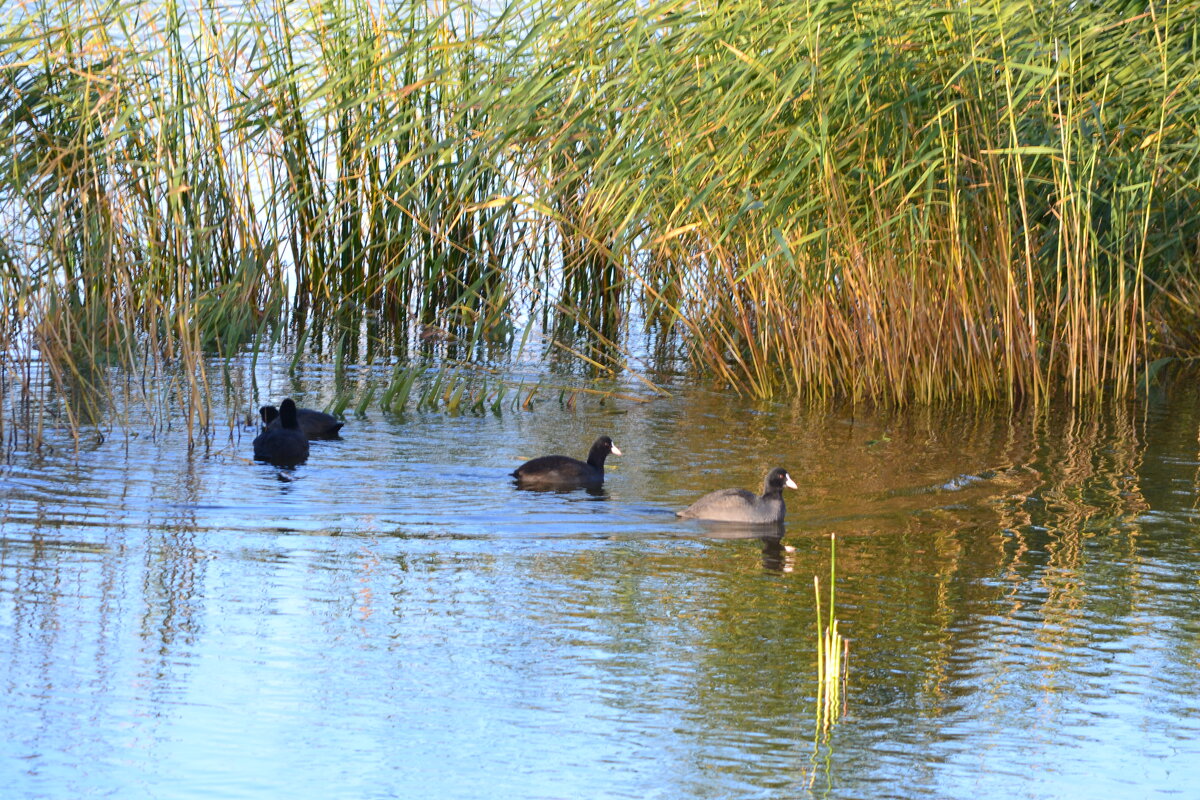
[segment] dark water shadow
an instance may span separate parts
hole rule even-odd
[[[706,538],[717,539],[752,539],[769,538],[782,539],[786,532],[783,522],[758,524],[705,520],[691,520]]]
[[[773,536],[765,535],[760,538],[762,546],[762,565],[765,570],[782,573],[792,571],[792,559],[790,555],[790,548],[783,544],[783,536]]]
[[[273,477],[280,485],[281,490],[291,491],[293,485],[299,481],[300,477],[298,470],[301,465],[279,465],[266,461],[254,460],[252,462],[255,468]]]
[[[609,492],[602,486],[596,487],[564,487],[523,485],[514,480],[512,480],[513,487],[518,491],[540,494],[569,495],[581,492],[596,500],[610,500]]]

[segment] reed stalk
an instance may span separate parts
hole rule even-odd
[[[822,616],[819,577],[814,575],[814,586],[817,621],[817,670],[816,729],[818,737],[827,737],[832,727],[840,718],[844,702],[848,665],[848,642],[840,635],[835,614],[836,548],[836,534],[831,534],[829,606],[827,618]]]

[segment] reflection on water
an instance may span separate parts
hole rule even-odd
[[[211,450],[192,452],[178,430],[92,442],[78,453],[15,454],[0,472],[0,721],[9,733],[0,747],[0,781],[13,797],[276,797],[280,787],[311,786],[322,797],[1008,797],[1187,795],[1200,776],[1199,398],[1183,391],[1145,407],[1029,414],[907,412],[861,416],[732,403],[729,397],[688,391],[645,405],[606,404],[479,417],[428,415],[350,419],[341,442],[314,442],[308,464],[287,472],[249,460],[253,427],[225,431]],[[828,575],[828,534],[838,533],[838,619],[850,643],[849,701],[827,744],[814,745],[816,626],[811,577]],[[779,532],[676,520],[673,512],[716,487],[756,487],[766,466],[784,464],[800,484]],[[535,454],[581,451],[601,432],[623,445],[599,494],[518,492],[507,473]]]

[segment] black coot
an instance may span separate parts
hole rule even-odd
[[[543,456],[529,460],[512,473],[520,487],[565,489],[576,488],[594,488],[602,485],[604,480],[604,463],[609,453],[620,456],[621,452],[609,436],[601,436],[593,443],[586,462],[560,455]]]
[[[303,408],[297,408],[297,417],[299,426],[308,439],[327,439],[338,438],[340,429],[345,424],[332,415],[311,409]],[[279,426],[279,412],[275,406],[267,405],[260,408],[260,415],[265,427]]]
[[[677,512],[677,516],[714,521],[756,524],[770,524],[782,522],[786,510],[782,494],[784,486],[796,490],[797,486],[784,468],[775,468],[766,475],[762,495],[758,497],[745,489],[725,489],[712,492],[700,498],[684,510]]]
[[[253,442],[255,460],[267,461],[277,466],[291,466],[302,463],[306,460],[309,454],[308,438],[300,428],[297,417],[297,408],[292,398],[286,398],[280,405],[277,424],[267,426]]]

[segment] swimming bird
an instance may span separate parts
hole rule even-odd
[[[344,423],[330,414],[306,408],[297,408],[297,417],[299,426],[309,440],[337,438]],[[265,427],[279,426],[279,411],[273,405],[266,405],[260,408],[260,415]]]
[[[609,436],[600,436],[592,445],[586,462],[560,455],[541,456],[528,461],[516,469],[512,474],[520,487],[564,489],[579,488],[593,488],[601,486],[604,480],[604,464],[608,454],[621,455],[621,451]]]
[[[794,489],[799,488],[784,468],[774,468],[765,476],[762,496],[757,496],[746,490],[738,488],[718,490],[705,495],[686,508],[676,513],[678,517],[717,521],[756,524],[770,524],[782,522],[786,510],[782,491],[785,486]]]
[[[292,398],[285,398],[280,406],[277,424],[270,424],[253,440],[254,456],[256,460],[266,461],[278,466],[293,466],[304,462],[309,454],[308,438],[300,428],[297,417],[297,408]]]

